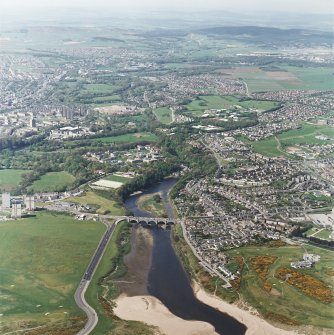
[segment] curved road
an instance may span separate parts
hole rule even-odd
[[[76,334],[78,335],[88,335],[94,329],[97,324],[98,320],[98,316],[96,312],[86,301],[84,296],[86,291],[89,286],[92,277],[104,253],[115,227],[119,222],[123,220],[123,218],[118,220],[112,225],[106,224],[108,228],[101,240],[97,248],[77,289],[74,296],[76,303],[80,309],[84,311],[88,319],[83,329]]]

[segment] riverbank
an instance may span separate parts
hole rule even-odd
[[[246,335],[297,335],[298,333],[293,331],[289,331],[277,328],[266,321],[260,317],[256,311],[247,311],[240,308],[234,304],[230,304],[227,302],[215,296],[208,293],[203,289],[195,282],[193,282],[194,291],[197,299],[223,312],[228,314],[240,322],[244,324],[247,328]]]
[[[122,295],[115,300],[116,306],[113,311],[114,311],[115,315],[124,320],[133,320],[143,322],[149,325],[158,327],[161,332],[166,335],[173,335],[177,334],[188,335],[218,335],[214,330],[213,326],[208,323],[200,321],[189,321],[181,319],[173,314],[162,304],[160,300],[152,296],[146,295],[141,296],[127,297],[126,295]]]
[[[123,294],[115,300],[116,306],[114,310],[115,315],[124,320],[133,320],[142,322],[158,327],[163,334],[170,335],[180,334],[185,335],[217,335],[212,325],[201,321],[190,321],[184,320],[171,313],[157,298],[149,295],[145,295],[129,297]],[[259,316],[254,312],[244,310],[233,304],[229,304],[221,299],[209,294],[201,288],[198,284],[194,282],[194,291],[197,299],[210,306],[215,308],[224,313],[226,313],[240,322],[246,325],[247,328],[246,335],[298,335],[297,332],[280,329],[270,324]]]

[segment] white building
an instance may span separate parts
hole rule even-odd
[[[21,203],[15,202],[14,202],[12,206],[12,213],[11,217],[14,218],[21,218],[22,216],[22,207]]]
[[[11,206],[11,202],[10,193],[2,193],[2,207],[3,209],[8,208],[12,207]]]
[[[35,201],[34,196],[24,196],[24,201],[26,209],[26,210],[31,211],[35,210]]]

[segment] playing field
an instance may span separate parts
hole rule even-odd
[[[281,267],[290,267],[290,262],[301,260],[305,251],[315,254],[320,255],[321,259],[316,263],[315,268],[306,270],[298,270],[305,274],[308,274],[317,279],[332,287],[333,283],[333,279],[331,275],[334,269],[334,253],[331,251],[307,245],[302,246],[265,247],[257,246],[244,247],[228,251],[229,256],[242,256],[245,263],[242,274],[241,291],[242,296],[252,305],[256,307],[263,315],[267,315],[270,318],[278,320],[286,318],[294,321],[300,324],[305,324],[328,328],[334,328],[334,322],[333,318],[334,310],[334,303],[326,304],[308,296],[298,289],[278,279],[274,276],[276,270]],[[267,277],[267,281],[272,285],[273,289],[270,293],[264,289],[258,275],[252,267],[251,262],[252,257],[259,256],[275,256],[279,258],[269,267],[269,271]]]
[[[157,141],[157,137],[155,134],[147,132],[142,132],[140,133],[131,133],[123,135],[117,136],[107,137],[94,139],[94,141],[99,141],[107,143],[128,143],[153,142]]]
[[[10,191],[16,187],[18,186],[22,179],[22,174],[31,172],[27,170],[26,170],[4,169],[0,171],[0,190],[3,191]]]
[[[0,315],[0,333],[3,334],[8,331],[23,328],[30,328],[45,324],[51,327],[53,323],[57,322],[57,326],[64,325],[70,326],[73,317],[83,316],[82,312],[76,306],[73,296],[76,288],[92,256],[105,229],[101,223],[90,221],[78,221],[69,216],[62,215],[45,212],[40,212],[34,217],[13,221],[0,223],[0,290],[1,294]]]
[[[119,182],[124,183],[129,182],[132,178],[124,176],[118,175],[114,175],[116,174],[112,175],[111,175],[104,178],[105,179],[111,181]]]
[[[84,196],[68,198],[65,201],[77,203],[84,205],[88,205],[97,208],[96,212],[100,214],[104,214],[108,213],[112,215],[121,215],[121,216],[125,214],[125,209],[117,204],[115,201],[105,198],[99,195],[92,191],[88,191]]]
[[[39,179],[34,182],[30,187],[29,189],[33,191],[34,192],[48,192],[61,191],[66,190],[67,187],[71,187],[75,181],[75,177],[72,175],[66,172],[49,172],[44,175]]]

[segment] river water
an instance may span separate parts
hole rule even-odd
[[[151,229],[154,240],[152,252],[152,263],[148,278],[148,284],[147,288],[149,293],[159,299],[172,313],[185,320],[191,320],[204,321],[210,323],[218,334],[227,335],[244,335],[246,332],[246,327],[242,324],[227,314],[221,312],[203,303],[196,298],[192,289],[190,280],[172,246],[170,231],[161,229]],[[161,192],[163,201],[169,218],[174,217],[173,209],[168,199],[168,192],[177,181],[174,179],[167,179],[162,182],[146,190],[143,194],[149,194]],[[125,205],[135,216],[150,217],[150,213],[138,208],[136,203],[141,194],[132,196],[126,200]]]

